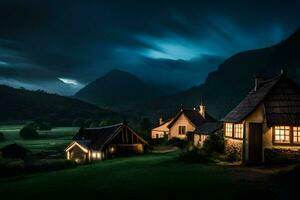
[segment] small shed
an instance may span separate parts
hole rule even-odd
[[[6,146],[1,149],[0,150],[1,153],[3,158],[10,159],[26,159],[31,152],[31,151],[15,143],[14,144],[10,144]]]
[[[73,160],[77,162],[83,162],[88,161],[101,160],[119,155],[140,154],[145,152],[145,148],[148,144],[145,140],[134,131],[125,123],[118,124],[96,128],[86,128],[82,129],[74,136],[73,141],[66,149],[67,159],[69,160]]]

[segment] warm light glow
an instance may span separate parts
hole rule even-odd
[[[289,143],[290,141],[290,127],[288,126],[275,126],[275,142],[284,143]]]
[[[82,146],[78,143],[77,142],[73,142],[65,151],[67,152],[75,146],[77,146],[83,151],[86,153],[88,153],[88,150]]]
[[[300,127],[293,127],[293,142],[296,143],[300,143]]]
[[[243,138],[243,124],[234,124],[234,137],[237,138]]]
[[[115,152],[115,148],[114,147],[110,147],[109,151],[110,153],[114,153]]]
[[[97,153],[95,152],[93,152],[92,155],[93,158],[97,158]]]
[[[231,123],[225,123],[225,136],[230,137],[234,136],[233,135],[233,124]]]
[[[97,158],[100,159],[101,157],[101,155],[98,151],[97,156]]]

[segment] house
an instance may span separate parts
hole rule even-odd
[[[3,158],[8,159],[26,159],[31,152],[27,149],[15,143],[14,144],[10,144],[6,146],[1,149],[0,150],[1,153]]]
[[[221,128],[221,123],[216,120],[206,112],[204,104],[199,106],[199,110],[195,109],[181,109],[174,118],[171,119],[166,122],[162,122],[160,119],[161,124],[157,127],[152,130],[152,139],[160,138],[167,134],[168,139],[177,138],[183,139],[187,139],[189,132],[194,136],[191,140],[195,140],[194,143],[198,147],[202,146],[203,142],[209,134],[211,134],[218,129]]]
[[[249,163],[259,163],[265,161],[265,150],[278,149],[281,151],[300,151],[300,89],[294,82],[290,80],[282,73],[282,74],[272,79],[266,80],[260,77],[255,78],[255,86],[245,98],[241,101],[239,105],[223,118],[225,143],[226,150],[237,149],[243,161]]]
[[[125,123],[121,123],[114,125],[96,128],[84,128],[80,129],[78,133],[74,136],[73,141],[65,150],[67,155],[67,160],[73,160],[77,162],[82,162],[89,161],[100,160],[116,156],[118,155],[133,154],[133,153],[138,154],[144,153],[146,146],[149,144],[143,139]]]
[[[169,130],[168,125],[171,123],[172,119],[171,119],[164,121],[163,120],[162,116],[159,120],[159,126],[152,129],[151,134],[151,138],[154,139],[158,139],[168,137],[169,133]]]

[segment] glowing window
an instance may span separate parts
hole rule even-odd
[[[293,142],[296,143],[300,143],[300,127],[293,127]]]
[[[96,158],[97,157],[97,153],[95,152],[93,152],[92,155],[93,158]]]
[[[231,123],[225,123],[225,136],[228,137],[232,137],[233,135],[233,124]]]
[[[275,126],[275,136],[274,138],[275,142],[280,143],[289,143],[290,141],[290,127],[288,126]]]
[[[235,124],[234,127],[234,137],[237,138],[243,138],[243,124]]]

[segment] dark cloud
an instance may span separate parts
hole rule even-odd
[[[73,79],[80,83],[86,84],[110,70],[116,68],[132,72],[148,81],[158,81],[165,84],[174,84],[178,87],[184,88],[204,81],[208,73],[216,68],[221,61],[239,51],[268,46],[279,42],[298,28],[300,19],[300,2],[294,1],[271,0],[267,1],[239,1],[235,0],[227,1],[206,0],[202,1],[137,1],[131,0],[123,1],[109,0],[111,1],[47,0],[42,1],[34,0],[1,0],[0,5],[0,76],[3,80],[8,79],[32,85],[38,86],[35,80],[48,82],[51,89],[51,83],[57,82],[57,78]],[[53,88],[59,88],[54,83]]]

